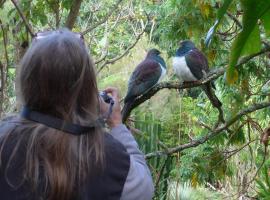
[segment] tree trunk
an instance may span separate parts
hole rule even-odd
[[[69,13],[66,21],[65,26],[71,30],[73,29],[71,28],[73,28],[77,17],[79,12],[80,6],[82,2],[82,0],[74,0]]]

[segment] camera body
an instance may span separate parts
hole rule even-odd
[[[102,91],[103,92],[99,92],[100,97],[101,96],[105,103],[106,103],[110,104],[112,101],[113,103],[113,101],[112,97],[107,94],[106,92]]]

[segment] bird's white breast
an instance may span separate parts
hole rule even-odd
[[[174,72],[177,76],[177,77],[183,81],[195,81],[197,80],[191,72],[189,68],[186,63],[185,57],[184,56],[182,57],[174,57],[173,60],[173,66]]]
[[[160,64],[159,64],[161,68],[162,72],[161,71],[161,75],[157,83],[158,83],[165,77],[166,73],[166,69]]]

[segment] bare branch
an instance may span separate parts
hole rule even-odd
[[[60,20],[60,7],[59,0],[55,0],[55,1],[50,3],[50,1],[48,0],[46,0],[47,3],[50,7],[53,12],[54,12],[55,16],[55,24],[56,28],[59,28]]]
[[[5,30],[1,20],[0,19],[0,24],[3,36],[3,42],[5,54],[6,64],[7,67],[6,67],[8,71],[9,63],[9,58],[7,48],[7,32]],[[3,77],[5,82],[7,78],[7,73],[8,75],[7,71],[6,74],[5,79],[3,76],[2,78],[3,80]]]
[[[81,7],[82,0],[73,0],[73,3],[70,9],[70,11],[67,18],[65,25],[65,26],[71,30],[73,29],[71,28],[73,28],[77,17],[79,13],[80,5]]]
[[[31,36],[32,37],[36,36],[35,35],[33,31],[32,30],[30,25],[26,19],[26,18],[23,13],[19,7],[17,3],[17,0],[11,0],[17,10],[23,21],[24,22],[27,29]]]
[[[92,31],[99,26],[107,21],[108,19],[113,13],[117,8],[118,6],[123,0],[118,0],[118,2],[113,6],[105,17],[101,20],[89,28],[82,32],[83,36],[84,35]]]
[[[106,65],[115,63],[118,60],[122,58],[129,53],[130,50],[135,47],[135,46],[141,38],[144,33],[149,22],[149,18],[145,26],[141,32],[137,35],[135,40],[134,43],[133,43],[120,55],[112,59],[108,60],[107,60],[102,64],[98,70],[98,74]]]
[[[109,41],[108,38],[108,25],[106,22],[106,28],[104,36],[106,38],[105,43],[105,45],[102,50],[102,54],[100,58],[94,62],[96,63],[94,64],[97,64],[103,61],[104,61],[108,54]]]
[[[264,48],[260,51],[257,53],[247,56],[246,56],[239,60],[239,61],[236,67],[237,67],[248,62],[249,60],[253,59],[253,58],[258,56],[267,52],[270,52],[270,46],[267,46],[266,44],[265,48]]]
[[[96,59],[95,64],[99,64],[100,62],[104,61],[108,54],[108,50],[106,48],[106,52],[105,50],[101,57],[97,60]]]
[[[111,30],[114,29],[120,20],[121,13],[120,12],[116,19],[114,23],[111,27]]]
[[[190,148],[195,147],[206,142],[210,139],[216,136],[221,133],[233,124],[243,116],[258,110],[269,107],[270,106],[270,102],[263,102],[265,103],[255,104],[247,108],[240,111],[232,118],[226,122],[224,123],[226,124],[222,125],[206,135],[202,137],[192,141],[189,143],[177,146],[178,147],[169,148],[168,150],[164,151],[159,151],[153,152],[146,154],[145,158],[148,159],[154,157],[171,155],[177,152],[180,152],[186,149]]]
[[[2,117],[3,111],[3,106],[4,96],[5,84],[5,80],[4,75],[5,77],[4,73],[5,74],[4,70],[5,72],[5,68],[4,66],[1,62],[0,60],[0,67],[1,81],[0,96],[0,117]]]
[[[5,1],[6,0],[0,0],[0,8],[4,5]]]
[[[164,162],[162,166],[157,175],[155,186],[156,192],[158,192],[158,190],[157,189],[160,184],[159,185],[160,181],[160,180],[165,170],[165,168],[168,162],[170,162],[171,157],[169,155]]]
[[[197,121],[198,125],[199,125],[209,130],[209,131],[213,131],[213,129],[209,126],[203,122],[201,121]]]
[[[125,104],[122,110],[122,121],[125,122],[130,114],[132,110],[144,102],[149,99],[159,91],[159,90],[164,89],[177,89],[177,90],[196,87],[207,83],[216,79],[224,74],[226,70],[226,69],[221,67],[214,70],[213,70],[209,73],[207,77],[201,80],[194,82],[185,82],[181,84],[180,82],[171,82],[173,81],[167,82],[162,82],[158,84],[154,87],[152,88],[146,93],[138,97],[132,101],[127,104]],[[238,67],[246,63],[250,60],[255,57],[263,54],[270,51],[270,47],[267,46],[264,48],[259,52],[248,56],[241,58],[236,66],[237,67]],[[220,114],[222,110],[219,109]]]
[[[252,143],[259,140],[260,139],[256,139],[252,140],[248,142],[241,147],[237,149],[229,150],[231,151],[223,152],[226,154],[225,159],[224,159],[219,162],[218,162],[216,166],[217,166],[222,162],[227,159],[228,159],[242,150],[246,147],[250,145]]]
[[[213,80],[214,80],[223,74],[224,74],[225,70],[225,68],[219,68],[215,70],[211,72],[210,72],[206,78],[199,81],[193,82],[187,82],[181,83],[178,81],[161,82],[154,87],[152,88],[146,93],[139,97],[135,99],[131,102],[125,105],[122,110],[122,121],[125,122],[133,109],[152,97],[154,95],[160,90],[163,89],[174,89],[178,90],[183,89],[196,87],[212,81]]]
[[[228,12],[226,13],[237,25],[238,26],[242,29],[242,25],[238,19],[236,18],[238,17],[236,17],[232,14]]]

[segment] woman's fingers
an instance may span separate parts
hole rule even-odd
[[[113,107],[112,112],[108,120],[107,119],[107,124],[112,128],[122,123],[122,119],[120,103],[120,99],[119,90],[117,88],[113,87],[109,87],[104,90],[104,91],[109,94],[111,95],[114,100],[114,104]]]

